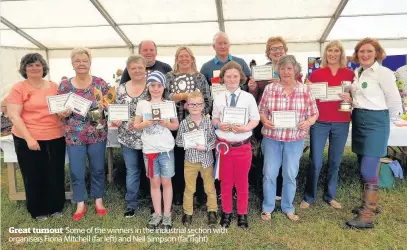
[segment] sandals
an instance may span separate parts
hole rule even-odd
[[[262,212],[261,214],[261,218],[263,221],[267,221],[271,220],[271,213],[269,212]]]
[[[294,214],[295,213],[289,212],[291,213],[286,213],[287,218],[288,218],[293,222],[297,222],[299,220],[299,216]]]

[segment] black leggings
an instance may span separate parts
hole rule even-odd
[[[64,171],[66,146],[64,137],[56,139],[44,141],[38,141],[41,150],[37,151],[29,149],[25,140],[13,135],[16,154],[21,171],[23,179],[26,196],[26,203],[28,211],[33,218],[40,216],[52,214],[56,212],[62,212],[65,200],[65,169]]]

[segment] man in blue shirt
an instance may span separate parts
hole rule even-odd
[[[229,53],[230,46],[229,39],[226,33],[223,32],[219,32],[215,34],[212,45],[216,53],[215,58],[205,63],[202,67],[200,71],[206,78],[210,86],[212,84],[210,79],[214,76],[214,72],[218,71],[228,62],[232,60],[240,64],[244,73],[249,80],[251,75],[250,70],[248,66],[245,61],[241,58],[233,56]],[[241,86],[241,89],[248,91],[248,87],[247,82]]]

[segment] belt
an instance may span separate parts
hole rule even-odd
[[[229,142],[229,141],[218,138],[218,140],[227,144],[229,145],[227,146],[234,147],[239,147],[244,145],[250,143],[251,139],[251,135],[250,137],[242,141],[236,142]]]

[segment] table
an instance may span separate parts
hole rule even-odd
[[[402,166],[406,166],[407,164],[407,127],[399,127],[391,124],[390,129],[390,133],[388,143],[388,154],[389,156],[394,158],[400,160]],[[352,126],[350,126],[348,136],[346,143],[346,146],[351,146],[352,130]],[[309,148],[310,143],[310,139],[308,136],[305,140],[305,147],[303,151],[304,152],[306,152]],[[327,144],[330,143],[328,139]],[[397,147],[400,150],[396,150]]]
[[[17,157],[15,151],[13,139],[12,135],[8,135],[0,138],[0,147],[4,153],[4,162],[7,163],[7,171],[9,187],[9,200],[26,200],[25,192],[17,192],[17,188],[16,171],[18,168],[18,164]],[[113,147],[121,147],[117,140],[118,129],[114,127],[109,127],[108,134],[107,149],[108,169],[108,173],[107,178],[110,184],[112,180],[113,162]],[[65,192],[66,199],[72,199],[72,184],[70,190]],[[69,163],[68,155],[66,152],[65,159],[65,164]]]

